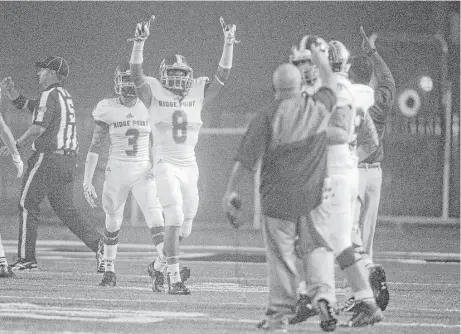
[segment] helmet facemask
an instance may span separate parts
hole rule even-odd
[[[176,55],[176,61],[172,62],[172,64],[168,64],[166,59],[163,60],[160,66],[160,81],[163,87],[172,91],[176,94],[182,95],[186,95],[189,90],[192,86],[193,80],[193,71],[191,67],[187,65],[183,56]]]
[[[289,61],[299,69],[303,75],[304,83],[307,87],[312,87],[316,86],[320,84],[320,77],[319,70],[315,64],[313,63],[311,50],[306,47],[308,40],[311,40],[309,35],[303,37],[301,41],[299,46],[292,46],[291,52],[289,57]]]
[[[133,81],[132,82],[131,74],[130,70],[125,69],[125,70],[120,67],[119,66],[116,70],[115,74],[114,81],[115,84],[114,89],[117,95],[123,96],[126,97],[136,97],[136,93]]]
[[[342,42],[333,40],[329,42],[329,62],[331,67],[334,73],[335,72],[344,74],[348,74],[350,67],[350,62],[351,56],[349,51],[346,47]]]

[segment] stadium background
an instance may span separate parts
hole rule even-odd
[[[385,141],[385,161],[383,165],[383,183],[380,216],[409,216],[440,217],[442,213],[442,192],[445,130],[442,53],[437,40],[426,37],[440,32],[448,43],[448,80],[452,83],[451,146],[448,216],[459,218],[459,139],[459,2],[380,2],[0,2],[0,25],[3,31],[0,40],[0,77],[12,76],[21,92],[31,97],[39,95],[34,62],[50,55],[62,55],[70,63],[70,77],[66,85],[74,98],[78,115],[81,165],[79,178],[75,185],[75,197],[82,209],[88,211],[81,192],[83,164],[92,134],[91,110],[100,99],[113,96],[113,73],[117,63],[130,57],[131,44],[125,40],[132,36],[135,24],[153,14],[157,17],[145,49],[144,69],[147,74],[157,76],[159,63],[168,53],[179,53],[187,56],[196,76],[213,75],[219,60],[222,48],[222,34],[219,23],[220,16],[237,25],[237,38],[243,42],[235,47],[233,71],[229,82],[220,95],[203,113],[204,128],[243,128],[255,113],[262,109],[271,99],[271,75],[274,68],[286,59],[291,46],[307,33],[318,34],[327,39],[343,40],[355,55],[359,54],[360,44],[359,26],[363,25],[367,33],[378,32],[377,48],[389,66],[396,80],[399,97],[406,89],[414,89],[421,99],[421,107],[415,117],[404,117],[397,102],[388,123]],[[221,200],[230,170],[232,158],[241,136],[230,131],[204,131],[197,146],[197,157],[201,175],[199,183],[201,199],[197,220],[211,224],[224,222],[221,206]],[[14,177],[13,166],[9,158],[0,158],[0,209],[2,214],[16,214],[20,183]],[[25,114],[17,111],[3,97],[1,108],[16,137],[26,129],[30,120]],[[253,211],[253,185],[249,182],[242,190],[245,201],[245,215],[250,221]],[[423,74],[433,78],[434,90],[425,94],[417,84]],[[106,154],[100,160],[95,182],[99,195],[101,191]],[[99,209],[91,213],[99,217],[103,214]],[[43,206],[46,215],[50,210],[46,202]],[[31,152],[26,149],[23,153],[25,160]]]

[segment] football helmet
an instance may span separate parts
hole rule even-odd
[[[310,49],[310,45],[316,41],[318,37],[316,36],[305,35],[301,40],[298,46],[294,45],[292,46],[289,58],[289,60],[293,65],[297,66],[302,73],[304,78],[305,84],[309,86],[314,86],[319,79],[319,71],[317,67],[313,62],[312,57],[312,53]]]
[[[130,66],[128,62],[124,62],[116,68],[114,75],[114,82],[115,84],[114,89],[117,95],[120,95],[126,97],[136,97],[135,87],[133,82],[131,76]]]
[[[189,66],[185,57],[177,54],[173,55],[173,56],[163,59],[160,66],[160,81],[164,88],[182,93],[186,93],[191,88],[193,81],[193,69]],[[172,72],[182,71],[184,75],[175,75],[177,74]]]
[[[349,51],[346,47],[341,41],[333,40],[328,43],[329,45],[329,62],[333,72],[348,73],[350,68],[350,60],[351,56]]]

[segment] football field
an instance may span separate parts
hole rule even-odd
[[[266,271],[262,250],[255,248],[241,249],[241,255],[230,248],[187,246],[183,247],[182,264],[191,268],[191,277],[187,282],[192,294],[188,296],[173,296],[152,292],[146,269],[152,258],[149,244],[120,244],[116,262],[117,288],[98,287],[102,275],[96,273],[96,263],[93,253],[88,252],[80,241],[45,240],[38,243],[39,271],[18,273],[14,279],[0,279],[0,332],[5,333],[231,333],[246,333],[257,332],[256,325],[262,316],[267,296]],[[460,271],[459,262],[432,262],[423,260],[386,258],[380,261],[386,268],[391,295],[391,300],[383,322],[371,327],[360,329],[338,328],[335,332],[412,333],[460,333]],[[311,318],[307,322],[289,327],[289,333],[321,333],[317,318]],[[337,275],[337,290],[339,301],[344,300],[344,291],[341,287],[342,275]],[[6,253],[13,254],[16,249],[15,240],[5,240]],[[340,315],[340,322],[345,321],[349,316]]]

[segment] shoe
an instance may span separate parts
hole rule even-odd
[[[15,276],[15,275],[11,269],[11,268],[5,265],[0,265],[0,278],[10,278]]]
[[[105,271],[104,258],[103,260],[104,250],[104,239],[105,238],[101,237],[98,244],[98,249],[96,253],[97,269],[97,273],[104,273]]]
[[[186,267],[182,267],[180,271],[180,277],[182,282],[184,282],[188,280],[190,276],[191,271],[190,268]]]
[[[308,296],[301,294],[298,299],[295,307],[296,311],[296,315],[289,319],[288,323],[291,324],[295,324],[306,321],[309,318],[316,315],[317,313],[311,302],[311,300]]]
[[[320,327],[321,327],[323,331],[328,332],[334,331],[336,329],[338,320],[335,314],[336,314],[335,310],[328,301],[324,299],[321,299],[317,301],[318,314],[320,315]]]
[[[355,303],[355,298],[352,296],[346,301],[343,307],[341,307],[341,311],[344,312],[355,312],[356,302]]]
[[[191,294],[190,290],[186,287],[184,281],[182,281],[175,283],[170,283],[170,276],[169,272],[167,276],[168,286],[168,294],[177,295],[189,295]],[[184,268],[180,270],[182,271]]]
[[[154,265],[155,261],[153,261],[148,267],[148,273],[149,275],[152,279],[152,291],[155,292],[163,292],[165,291],[164,284],[164,275],[162,271],[159,271],[154,269]]]
[[[389,292],[386,281],[386,275],[384,270],[381,265],[370,265],[369,268],[369,279],[375,298],[377,304],[383,312],[387,307],[389,302]]]
[[[38,270],[38,266],[36,261],[28,261],[25,259],[20,258],[9,268],[13,271],[33,271]]]
[[[266,317],[258,323],[256,327],[265,331],[276,332],[284,332],[284,333],[288,332],[288,320],[281,315],[275,313],[269,312],[267,313],[271,313],[270,315],[266,314]]]
[[[347,325],[349,327],[362,327],[374,324],[381,321],[385,318],[384,317],[381,310],[377,305],[374,299],[370,298],[371,299],[365,300],[356,301],[356,310],[354,314],[348,322]]]
[[[106,271],[108,272],[105,272],[101,282],[100,281],[99,286],[109,286],[113,287],[116,286],[116,275],[115,273],[111,271]]]

